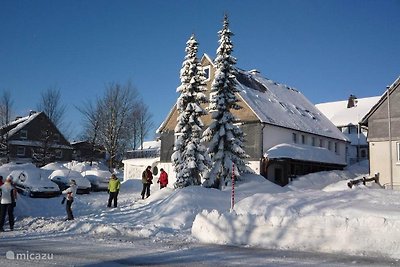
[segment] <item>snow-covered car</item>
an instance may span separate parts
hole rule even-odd
[[[37,168],[26,168],[28,169],[13,170],[10,174],[13,178],[13,182],[18,192],[25,195],[32,197],[41,197],[46,198],[55,197],[61,194],[61,192],[57,184],[49,180],[47,176],[43,174],[41,170]]]
[[[88,170],[81,173],[85,179],[86,177],[90,182],[92,191],[101,191],[108,190],[108,185],[111,175],[110,171],[92,169],[94,170]]]
[[[82,176],[80,173],[72,170],[66,169],[61,169],[52,171],[48,178],[59,186],[60,190],[64,190],[70,186],[70,182],[72,179],[76,181],[77,187],[77,193],[80,194],[87,194],[90,192],[91,186],[90,181]]]

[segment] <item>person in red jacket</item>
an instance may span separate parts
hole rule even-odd
[[[160,171],[160,176],[158,180],[158,182],[160,185],[160,189],[161,189],[167,186],[168,182],[168,174],[165,172],[163,168],[161,168]]]

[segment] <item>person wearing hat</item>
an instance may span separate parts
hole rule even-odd
[[[12,176],[8,176],[4,184],[0,186],[1,193],[0,208],[0,231],[3,232],[4,230],[4,226],[6,214],[8,215],[10,230],[13,231],[14,227],[14,209],[16,202],[17,196],[17,192],[13,185],[12,184]]]
[[[63,191],[62,190],[62,194],[67,195],[65,196],[66,200],[66,205],[67,219],[65,220],[74,220],[74,218],[71,207],[74,200],[75,194],[76,196],[77,188],[76,181],[72,179],[70,181],[70,187]]]
[[[112,174],[109,183],[108,188],[109,196],[107,208],[108,206],[110,209],[112,201],[114,201],[114,207],[117,207],[117,199],[120,187],[120,182],[117,178],[115,174]]]

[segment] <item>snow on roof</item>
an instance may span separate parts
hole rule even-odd
[[[1,129],[3,129],[16,125],[15,127],[11,129],[8,133],[8,137],[10,137],[20,130],[24,127],[34,119],[40,114],[43,112],[35,112],[37,113],[32,113],[31,115],[24,117],[18,119],[8,124],[1,127]]]
[[[138,166],[142,166],[144,167],[154,165],[152,164],[160,161],[160,158],[158,157],[155,158],[141,158],[127,159],[122,161],[124,165],[131,165]]]
[[[316,104],[315,106],[329,119],[338,127],[342,126],[346,126],[350,124],[354,125],[358,125],[361,120],[381,98],[381,96],[376,96],[372,97],[362,98],[357,98],[356,101],[355,106],[347,109],[348,100],[331,102]]]
[[[10,143],[9,144],[22,146],[41,147],[43,146],[43,142],[42,141],[24,140],[12,140],[8,142]],[[72,147],[68,145],[65,145],[57,143],[52,143],[47,145],[49,146],[49,147],[57,149],[72,149]]]
[[[142,146],[138,149],[146,150],[146,149],[150,150],[155,149],[160,149],[161,145],[161,141],[159,140],[155,140],[153,141],[149,141],[143,142]]]
[[[288,158],[307,161],[320,162],[331,163],[343,165],[346,165],[346,163],[340,156],[325,148],[308,146],[304,145],[296,144],[289,144],[283,143],[285,144],[280,144],[275,146],[271,148],[266,152],[264,156],[271,159],[284,158]]]
[[[243,100],[253,111],[257,115],[261,122],[292,129],[309,133],[347,141],[346,136],[341,133],[332,122],[328,119],[305,97],[298,90],[262,77],[259,72],[238,70],[237,78],[240,92],[239,93]]]

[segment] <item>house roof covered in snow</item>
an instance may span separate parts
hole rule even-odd
[[[329,119],[338,127],[352,124],[353,125],[357,125],[361,120],[371,109],[379,100],[382,96],[376,96],[374,97],[360,98],[356,98],[354,102],[354,106],[348,108],[348,100],[331,102],[317,104],[316,107]]]
[[[28,116],[22,117],[17,119],[13,121],[8,124],[1,126],[0,129],[1,132],[8,132],[8,136],[9,138],[13,136],[16,133],[23,128],[38,116],[43,112],[34,112],[36,113],[30,112],[32,113]]]
[[[239,95],[243,100],[253,111],[262,123],[266,123],[282,127],[336,139],[347,141],[347,137],[342,134],[331,121],[327,118],[302,94],[297,90],[286,85],[275,82],[267,78],[261,76],[258,71],[247,71],[239,70],[236,76],[238,83]]]
[[[387,100],[388,94],[387,94],[389,90],[389,95],[392,95],[394,91],[398,89],[400,86],[400,75],[388,88],[382,95],[379,99],[375,104],[365,115],[362,119],[361,122],[362,124],[366,125],[368,124],[368,120],[373,113]]]
[[[296,144],[280,144],[271,148],[265,153],[264,157],[272,159],[279,158],[288,158],[306,161],[317,162],[333,163],[341,165],[347,165],[340,156],[325,148],[317,147],[312,147],[304,145]]]
[[[340,140],[344,141],[348,141],[347,137],[339,131],[335,125],[323,114],[303,95],[297,90],[286,85],[275,82],[262,76],[259,71],[255,70],[246,71],[237,69],[236,79],[238,83],[239,95],[243,102],[246,103],[260,121],[260,122],[286,128],[308,133]],[[168,115],[156,132],[161,132],[171,117],[176,108],[176,102]],[[208,55],[202,56],[212,62]]]

